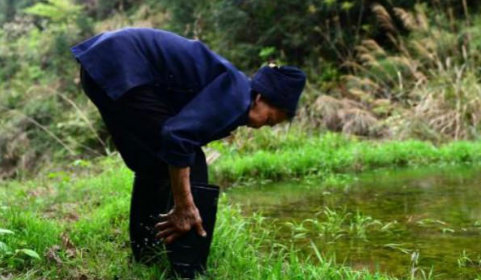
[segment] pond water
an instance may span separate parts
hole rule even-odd
[[[323,256],[335,258],[338,263],[347,265],[357,269],[367,269],[373,271],[381,271],[393,276],[407,278],[413,273],[419,276],[424,271],[427,275],[431,270],[437,279],[481,279],[481,167],[455,168],[417,169],[395,171],[379,171],[360,175],[355,179],[339,186],[323,186],[319,183],[298,181],[255,186],[235,187],[228,190],[230,200],[240,204],[244,213],[260,212],[271,221],[276,229],[273,233],[275,241],[289,246],[293,244],[304,254],[308,255],[314,252],[312,244],[316,246]]]

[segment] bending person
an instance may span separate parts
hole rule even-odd
[[[98,109],[125,163],[135,174],[131,204],[130,225],[130,237],[134,258],[138,261],[148,261],[153,248],[157,250],[162,241],[167,244],[177,244],[188,232],[211,239],[212,232],[206,232],[190,186],[195,183],[208,184],[207,167],[201,147],[212,141],[225,137],[238,127],[245,125],[256,129],[266,125],[272,126],[292,118],[295,114],[298,101],[305,84],[305,73],[294,67],[261,67],[251,80],[225,59],[212,51],[200,41],[190,40],[166,31],[146,28],[129,28],[111,32],[106,32],[91,38],[70,49],[81,66],[81,80],[84,91]],[[201,272],[203,268],[181,268],[175,265],[176,261],[171,259],[174,270],[187,278],[190,271]],[[158,214],[167,212],[159,220]]]

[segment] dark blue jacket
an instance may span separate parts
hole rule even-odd
[[[115,101],[130,89],[143,85],[154,85],[173,108],[176,115],[166,121],[162,127],[162,150],[159,155],[164,162],[175,166],[189,166],[193,164],[196,150],[211,141],[225,137],[238,126],[246,124],[251,100],[251,90],[249,78],[237,69],[228,61],[210,50],[200,41],[187,39],[166,31],[144,28],[129,28],[116,31],[103,33],[74,46],[71,51],[90,75],[106,92]]]

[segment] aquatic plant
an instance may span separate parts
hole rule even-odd
[[[481,257],[475,258],[474,259],[467,254],[466,251],[467,250],[463,250],[459,258],[457,259],[457,263],[459,267],[466,267],[470,266],[479,267],[481,268]]]
[[[381,230],[385,232],[388,231],[389,227],[388,226],[384,226],[382,222],[371,217],[363,214],[358,210],[352,217],[350,225],[349,231],[357,236],[365,239],[367,237],[366,234],[368,230],[375,226],[380,227]]]
[[[344,208],[336,209],[332,209],[328,207],[324,207],[323,209],[315,214],[315,218],[306,219],[299,222],[287,222],[286,225],[292,232],[293,238],[313,238],[320,237],[329,242],[333,242],[337,239],[345,237],[362,239],[367,240],[366,234],[370,231],[388,231],[389,226],[384,227],[381,221],[377,220],[358,211],[354,213],[349,212]]]
[[[431,268],[428,273],[425,270],[418,267],[418,264],[420,256],[419,251],[414,251],[411,255],[411,262],[410,275],[409,279],[412,280],[418,279],[427,280],[435,279],[435,277],[433,274],[433,268]]]
[[[405,254],[410,254],[413,250],[406,247],[404,247],[408,244],[404,244],[388,243],[390,244],[385,244],[384,247],[389,248],[395,250],[397,250]]]
[[[346,209],[342,209],[338,211],[333,210],[328,207],[326,207],[321,211],[317,213],[316,212],[316,216],[322,216],[326,221],[321,221],[318,219],[313,220],[312,218],[305,221],[312,223],[314,227],[319,234],[320,235],[328,238],[332,237],[335,239],[342,237],[343,231],[343,225],[349,217],[351,213],[347,213]]]

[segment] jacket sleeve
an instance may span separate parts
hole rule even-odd
[[[181,167],[191,166],[194,162],[195,158],[196,150],[207,143],[216,135],[227,132],[232,129],[232,124],[236,122],[247,110],[250,104],[250,88],[243,78],[238,74],[228,70],[218,76],[198,93],[187,105],[183,107],[179,113],[166,121],[162,128],[162,148],[160,152],[160,158],[165,162],[170,165]]]

